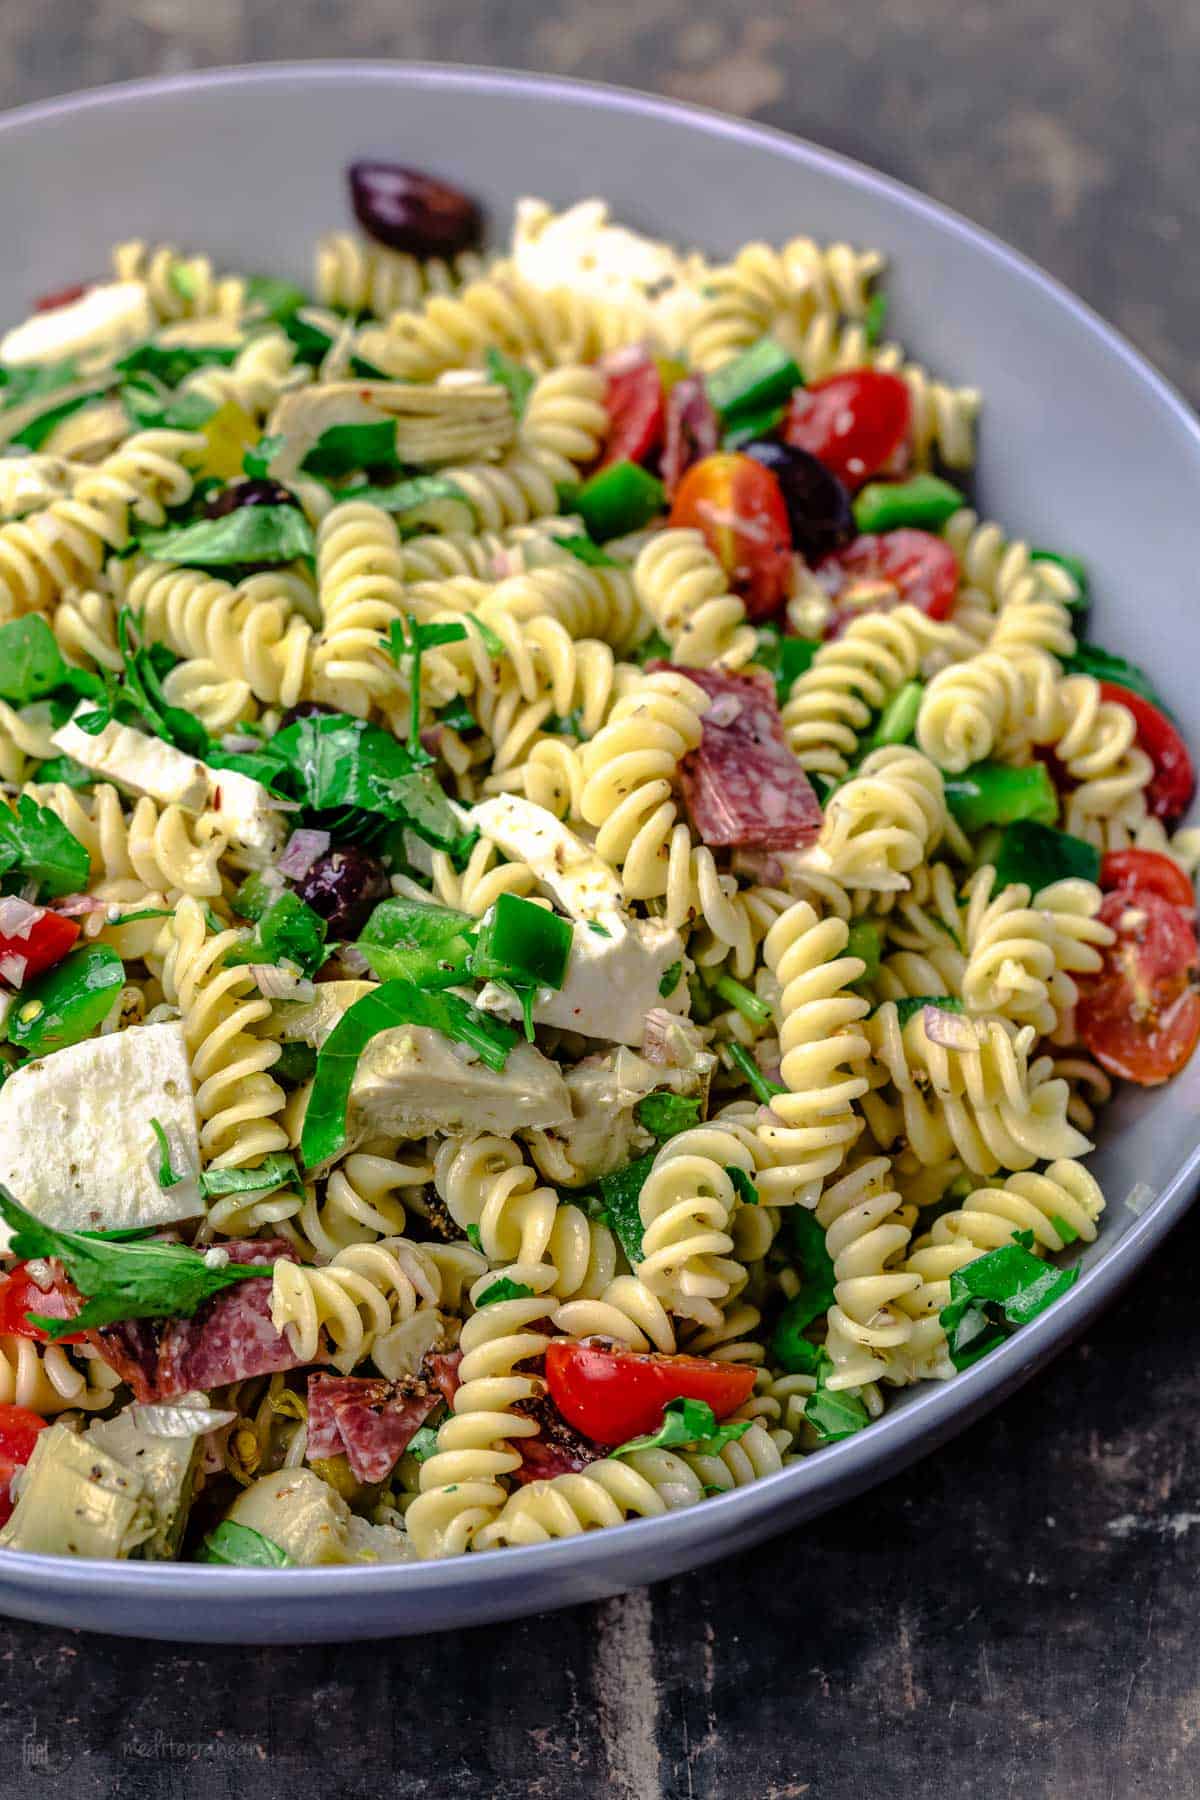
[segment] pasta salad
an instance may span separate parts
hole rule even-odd
[[[713,262],[612,221],[605,203],[520,201],[507,249],[486,252],[480,207],[429,175],[374,162],[349,171],[358,226],[319,242],[311,292],[164,245],[120,244],[107,275],[43,298],[0,344],[0,1548],[256,1566],[404,1561],[539,1542],[703,1502],[869,1427],[893,1389],[953,1377],[1061,1297],[1105,1204],[1084,1159],[1115,1078],[1152,1086],[1181,1069],[1200,1034],[1193,884],[1200,834],[1176,829],[1193,793],[1190,755],[1148,676],[1088,637],[1088,570],[1063,547],[1033,548],[976,514],[969,494],[979,395],[933,377],[888,338],[880,254],[802,237]]]

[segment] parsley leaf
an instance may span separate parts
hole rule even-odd
[[[701,1102],[698,1097],[681,1095],[668,1092],[654,1092],[639,1100],[634,1108],[636,1120],[658,1140],[665,1141],[678,1134],[697,1125],[700,1120]]]
[[[686,1445],[701,1455],[716,1455],[729,1443],[736,1440],[749,1430],[751,1421],[745,1420],[718,1425],[712,1409],[706,1402],[681,1397],[666,1402],[661,1424],[656,1432],[632,1439],[608,1452],[610,1457],[619,1457],[639,1450],[661,1448],[668,1449]]]
[[[501,1276],[489,1285],[479,1297],[475,1304],[477,1309],[506,1301],[533,1296],[534,1289],[526,1284],[514,1281],[507,1277]]]

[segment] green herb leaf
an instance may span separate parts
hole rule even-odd
[[[962,1000],[952,996],[942,995],[905,996],[895,1003],[899,1025],[902,1029],[919,1013],[928,1006],[942,1011],[963,1014],[964,1008]]]
[[[176,388],[190,374],[201,368],[232,365],[238,352],[235,345],[174,344],[167,346],[148,341],[133,347],[113,364],[117,372],[131,376],[137,375],[153,377],[169,389]]]
[[[1010,825],[1003,831],[995,861],[997,893],[1010,884],[1018,882],[1027,884],[1033,896],[1063,879],[1078,878],[1094,883],[1098,881],[1101,861],[1100,854],[1092,845],[1066,832],[1029,820],[1023,820]]]
[[[305,1165],[311,1169],[336,1154],[344,1141],[347,1104],[359,1058],[369,1041],[381,1031],[403,1025],[430,1028],[474,1049],[487,1068],[501,1072],[517,1039],[511,1028],[483,1014],[453,994],[426,991],[409,982],[399,980],[386,982],[363,996],[347,1010],[319,1051],[315,1077],[304,1121],[300,1150]]]
[[[566,535],[555,535],[554,541],[556,545],[564,549],[585,565],[601,567],[627,567],[626,563],[621,559],[613,556],[602,546],[584,533]]]
[[[1035,563],[1043,562],[1055,564],[1065,570],[1075,583],[1078,591],[1074,598],[1065,599],[1065,603],[1073,613],[1086,613],[1090,600],[1090,575],[1086,563],[1076,555],[1035,546],[1030,552],[1030,560]]]
[[[832,1443],[853,1435],[869,1423],[869,1414],[859,1394],[853,1390],[831,1391],[821,1385],[806,1402],[803,1410],[805,1418],[823,1443]]]
[[[668,966],[664,971],[659,983],[659,993],[661,997],[667,998],[675,991],[683,974],[683,966],[682,961],[678,961]]]
[[[97,778],[95,772],[85,768],[69,756],[61,755],[42,762],[37,769],[37,778],[40,783],[53,784],[62,784],[79,791],[89,790],[96,784]]]
[[[0,626],[0,699],[18,708],[63,689],[76,694],[103,694],[103,683],[91,673],[66,664],[48,621],[39,614],[32,613]]]
[[[1070,1289],[1078,1278],[1078,1268],[1059,1269],[1031,1254],[1032,1233],[1015,1233],[1013,1241],[965,1265],[950,1277],[951,1302],[939,1315],[955,1367],[962,1370],[986,1354],[1015,1328],[1030,1321]]]
[[[660,1141],[665,1141],[697,1125],[700,1121],[701,1103],[700,1098],[665,1092],[655,1092],[638,1101],[634,1109],[637,1122]]]
[[[204,1539],[199,1560],[205,1563],[252,1568],[279,1568],[292,1566],[292,1559],[280,1546],[257,1531],[230,1519],[222,1520]]]
[[[1170,712],[1147,673],[1138,666],[1091,643],[1080,643],[1073,656],[1063,662],[1063,673],[1087,673],[1102,681],[1108,681],[1144,698],[1170,717]]]
[[[299,309],[310,304],[310,297],[296,285],[278,277],[257,275],[246,278],[245,295],[248,308],[281,324],[291,319]]]
[[[820,640],[784,635],[772,626],[761,626],[759,630],[755,662],[774,676],[779,705],[786,705],[794,681],[811,666],[814,657],[821,646]]]
[[[737,1165],[725,1165],[725,1172],[744,1204],[756,1206],[759,1204],[759,1194],[756,1186],[748,1173]]]
[[[448,476],[432,474],[407,477],[385,486],[366,484],[354,485],[341,491],[340,499],[360,501],[392,514],[398,529],[404,536],[420,530],[444,532],[453,530],[470,532],[476,529],[475,512],[464,490]]]
[[[208,423],[218,409],[215,402],[196,392],[162,393],[145,381],[135,380],[125,384],[120,391],[120,400],[132,423],[140,429],[172,429],[190,431],[198,430]]]
[[[535,383],[535,377],[530,370],[509,358],[492,346],[486,352],[485,367],[489,380],[504,388],[508,394],[514,417],[519,421],[523,416],[529,395]]]
[[[45,1225],[16,1201],[6,1187],[0,1184],[0,1215],[12,1233],[9,1249],[18,1258],[58,1258],[87,1304],[70,1320],[27,1315],[52,1338],[136,1318],[189,1317],[211,1296],[246,1278],[264,1278],[262,1267],[235,1265],[211,1268],[201,1253],[181,1244],[154,1241],[118,1243]]]
[[[150,1124],[158,1145],[159,1153],[159,1164],[157,1174],[158,1183],[161,1188],[168,1189],[179,1184],[186,1179],[185,1175],[176,1173],[172,1166],[170,1158],[170,1145],[164,1128],[158,1118],[151,1118]]]
[[[744,1046],[737,1043],[730,1043],[724,1047],[729,1060],[741,1072],[760,1104],[769,1105],[774,1096],[788,1092],[785,1087],[769,1080],[763,1075]]]
[[[311,526],[300,508],[289,505],[243,506],[222,517],[199,519],[190,524],[142,533],[138,544],[142,552],[155,560],[198,568],[221,568],[248,563],[281,564],[315,555],[315,542]]]
[[[533,1288],[523,1283],[502,1276],[493,1281],[475,1302],[477,1310],[495,1304],[516,1299],[532,1297],[534,1292]]]
[[[401,466],[396,449],[396,420],[383,419],[378,421],[333,425],[322,432],[303,460],[304,471],[324,479],[334,479],[366,468],[397,469]]]
[[[250,940],[230,951],[225,959],[228,964],[259,963],[270,964],[291,963],[305,976],[311,976],[326,959],[327,922],[290,889],[279,895],[260,916]]]
[[[612,935],[611,931],[601,923],[595,920],[588,920],[586,928],[595,934],[604,938],[611,939]],[[670,971],[669,969],[664,975],[663,980]],[[678,966],[682,971],[682,963]],[[661,982],[660,984],[660,994],[661,992]]]
[[[662,1448],[671,1449],[686,1445],[700,1455],[716,1455],[730,1442],[735,1441],[750,1429],[750,1420],[732,1422],[718,1426],[713,1409],[705,1402],[679,1396],[666,1403],[661,1424],[656,1432],[630,1440],[608,1452],[610,1457],[620,1457],[639,1450]]]
[[[888,308],[888,298],[885,292],[879,291],[870,296],[865,313],[865,327],[867,342],[872,346],[878,343],[885,326]]]
[[[408,1444],[406,1454],[413,1456],[418,1463],[423,1463],[436,1452],[438,1432],[435,1428],[426,1425],[420,1427]]]
[[[73,358],[56,363],[9,366],[0,365],[0,405],[6,410],[20,406],[79,381],[79,371]]]
[[[866,965],[863,976],[853,985],[869,986],[877,977],[882,959],[883,941],[882,927],[877,921],[861,918],[850,923],[845,955],[859,957]]]
[[[87,1038],[106,1019],[124,983],[124,966],[114,950],[105,945],[91,944],[76,949],[22,989],[20,1003],[12,1008],[6,1022],[9,1042],[31,1057],[45,1055]]]
[[[826,1245],[826,1233],[815,1214],[802,1206],[786,1208],[784,1229],[793,1254],[800,1264],[803,1279],[800,1288],[777,1320],[771,1341],[771,1354],[786,1372],[818,1374],[824,1351],[804,1335],[810,1325],[825,1316],[834,1301],[834,1266]]]
[[[469,1224],[465,1229],[465,1235],[469,1243],[478,1253],[483,1254],[483,1248],[480,1230],[477,1224]]]
[[[620,1169],[599,1178],[594,1191],[597,1214],[603,1213],[611,1225],[630,1263],[636,1265],[643,1258],[643,1228],[639,1204],[641,1190],[653,1164],[657,1153],[653,1151]]]
[[[267,1156],[257,1166],[244,1168],[209,1168],[201,1173],[199,1183],[202,1194],[208,1198],[219,1198],[230,1194],[266,1191],[288,1185],[303,1194],[304,1186],[294,1155],[289,1152],[276,1152]]]
[[[18,797],[15,814],[0,803],[0,876],[16,872],[23,880],[36,882],[41,895],[53,897],[82,891],[88,885],[90,861],[87,849],[50,810],[39,805],[26,793]]]
[[[35,452],[39,451],[51,435],[58,424],[104,397],[106,390],[101,386],[87,392],[75,395],[55,405],[51,404],[45,412],[40,413],[9,439],[10,444]]]
[[[261,437],[258,442],[244,452],[242,465],[244,474],[253,480],[268,477],[270,464],[284,447],[286,439],[280,434],[269,434]]]
[[[271,1073],[274,1078],[297,1085],[309,1079],[315,1071],[316,1061],[316,1049],[300,1040],[283,1043],[278,1059],[272,1067]]]

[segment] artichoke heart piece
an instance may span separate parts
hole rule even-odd
[[[117,1460],[98,1445],[59,1424],[41,1432],[24,1475],[15,1511],[0,1533],[0,1548],[93,1558],[125,1558],[154,1534],[154,1512],[140,1473]]]
[[[400,463],[416,465],[498,456],[513,442],[516,427],[508,397],[502,387],[481,381],[467,386],[439,386],[365,381],[331,383],[282,395],[268,422],[267,433],[284,441],[268,466],[271,477],[285,481],[295,476],[324,433],[335,427],[395,421],[395,451]]]

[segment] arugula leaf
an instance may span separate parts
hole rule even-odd
[[[826,1246],[826,1233],[815,1214],[804,1207],[789,1207],[785,1214],[785,1231],[802,1270],[802,1282],[799,1290],[780,1315],[771,1338],[771,1354],[782,1368],[789,1373],[818,1373],[824,1351],[804,1335],[809,1326],[827,1313],[834,1300],[834,1265]]]
[[[21,707],[62,689],[77,694],[101,694],[104,685],[95,675],[66,663],[48,621],[39,614],[32,613],[0,626],[0,699],[15,707]]]
[[[679,1396],[666,1403],[661,1424],[656,1432],[632,1439],[608,1452],[609,1457],[620,1457],[639,1450],[661,1448],[668,1449],[686,1445],[700,1455],[716,1455],[729,1443],[738,1439],[749,1430],[751,1421],[745,1420],[718,1425],[713,1409],[705,1402]]]
[[[274,276],[254,275],[245,280],[245,296],[249,307],[280,324],[290,321],[300,308],[311,304],[310,297],[295,284]]]
[[[28,1315],[52,1340],[71,1333],[137,1318],[191,1317],[206,1299],[246,1278],[263,1278],[263,1267],[238,1265],[210,1267],[202,1254],[182,1244],[153,1241],[118,1243],[44,1225],[0,1183],[0,1215],[12,1233],[9,1249],[17,1258],[58,1258],[87,1304],[69,1320]]]
[[[306,976],[311,976],[326,959],[327,922],[292,890],[285,890],[259,916],[251,940],[229,951],[225,958],[226,964],[261,963],[278,964],[285,961],[294,965]]]
[[[164,1127],[156,1117],[151,1117],[150,1124],[158,1145],[159,1153],[159,1164],[157,1174],[158,1185],[165,1190],[179,1184],[187,1177],[174,1171],[170,1158],[170,1145]]]
[[[145,381],[133,380],[120,389],[120,400],[132,423],[141,429],[163,428],[190,431],[198,430],[208,423],[218,409],[214,401],[194,392],[162,393]]]
[[[830,1391],[822,1382],[815,1393],[809,1397],[803,1409],[804,1416],[822,1443],[832,1443],[853,1435],[870,1423],[869,1415],[860,1394],[853,1390]]]
[[[136,627],[132,609],[123,605],[118,615],[117,628],[118,644],[123,660],[123,677],[119,683],[106,671],[104,696],[95,710],[79,716],[75,722],[87,735],[99,735],[113,718],[134,724],[194,756],[205,758],[209,748],[209,736],[201,721],[184,709],[171,705],[162,686],[162,674],[175,664],[175,656],[166,646],[156,643],[146,646],[135,643]]]
[[[339,497],[344,500],[359,500],[391,513],[402,536],[424,529],[439,531],[459,530],[472,531],[476,529],[475,512],[465,491],[447,475],[424,474],[407,477],[385,486],[367,484],[350,486],[342,490]]]
[[[396,803],[394,783],[413,772],[417,765],[411,753],[386,730],[345,714],[319,715],[299,718],[276,734],[269,746],[270,760],[287,770],[289,789],[305,807],[319,813],[342,807],[358,808],[393,820],[403,816],[403,808]]]
[[[476,1302],[476,1309],[515,1299],[532,1297],[534,1293],[533,1288],[523,1283],[501,1276],[489,1285]]]
[[[665,1141],[698,1124],[700,1120],[701,1102],[698,1097],[680,1095],[668,1092],[657,1092],[644,1096],[634,1108],[636,1121],[661,1141]]]
[[[438,1432],[434,1427],[425,1425],[420,1427],[408,1444],[406,1454],[413,1456],[418,1463],[423,1463],[436,1452]]]
[[[201,368],[216,366],[231,366],[238,352],[236,345],[176,344],[166,346],[149,341],[133,347],[114,363],[114,368],[120,374],[149,376],[159,381],[167,388],[176,388],[190,374]]]
[[[664,971],[659,983],[659,993],[661,997],[668,998],[675,990],[683,974],[683,966],[682,961],[678,961],[668,966]]]
[[[759,1194],[756,1186],[748,1173],[737,1165],[725,1165],[725,1172],[744,1204],[756,1206],[759,1204]]]
[[[378,421],[333,425],[322,432],[303,460],[302,470],[323,479],[334,479],[366,468],[397,469],[401,466],[396,449],[396,420],[383,419]]]
[[[200,1191],[206,1198],[218,1198],[229,1194],[265,1191],[281,1186],[290,1186],[303,1194],[304,1186],[294,1155],[288,1152],[277,1152],[267,1155],[259,1165],[246,1168],[210,1168],[202,1172],[199,1178]]]
[[[15,813],[0,804],[0,877],[16,871],[24,880],[36,881],[40,893],[50,897],[80,892],[87,886],[90,868],[89,852],[52,811],[39,805],[26,793],[18,797]]]
[[[254,1529],[230,1519],[224,1519],[204,1538],[199,1560],[205,1563],[254,1568],[279,1568],[293,1566],[293,1558],[276,1543]]]
[[[379,1032],[405,1024],[432,1029],[473,1049],[487,1067],[500,1073],[518,1037],[509,1027],[485,1015],[455,995],[424,990],[409,981],[388,981],[361,997],[345,1013],[318,1052],[316,1071],[304,1122],[300,1148],[303,1161],[310,1169],[335,1155],[345,1140],[346,1113],[353,1079],[362,1051]]]
[[[534,374],[525,367],[509,358],[493,346],[486,352],[485,367],[489,380],[505,389],[515,418],[519,421],[523,416],[528,399],[535,382]]]
[[[205,568],[222,568],[249,563],[280,564],[316,556],[313,531],[304,513],[293,505],[243,506],[221,517],[197,519],[194,523],[141,533],[139,550],[155,560],[178,565]]]

